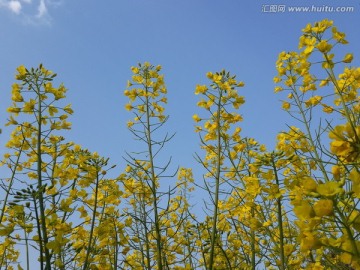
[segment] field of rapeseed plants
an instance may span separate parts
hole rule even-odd
[[[131,68],[133,74],[124,93],[129,100],[125,108],[134,115],[126,125],[142,147],[141,151],[125,156],[126,169],[116,178],[108,178],[107,172],[115,168],[108,159],[65,139],[63,132],[71,128],[68,118],[74,111],[63,101],[67,92],[64,85],[53,85],[56,74],[42,66],[28,69],[21,65],[17,70],[16,81],[12,87],[12,104],[8,109],[9,116],[6,125],[14,128],[1,164],[3,172],[9,172],[0,180],[0,269],[30,269],[35,263],[40,270],[60,269],[175,269],[210,269],[360,269],[360,124],[360,99],[357,92],[360,87],[360,68],[352,67],[353,54],[337,55],[334,50],[348,43],[345,36],[328,19],[304,27],[297,51],[280,53],[276,63],[275,92],[283,96],[282,108],[292,115],[298,124],[278,133],[276,149],[270,151],[254,138],[242,136],[240,107],[245,101],[238,91],[245,84],[228,71],[207,72],[208,85],[196,85],[195,94],[199,96],[198,111],[193,117],[201,148],[200,154],[195,155],[194,168],[179,168],[176,173],[170,171],[171,158],[168,162],[159,161],[158,154],[166,151],[166,145],[172,137],[163,128],[169,118],[165,111],[167,90],[160,66],[154,66],[147,62]],[[206,216],[200,218],[192,212],[191,196],[200,188],[206,191]],[[201,181],[194,179],[192,170],[201,167],[206,171]],[[167,187],[170,178],[177,178],[173,186]]]

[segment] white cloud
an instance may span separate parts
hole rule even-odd
[[[63,0],[0,0],[0,9],[5,9],[16,15],[20,16],[20,19],[26,24],[46,24],[50,25],[52,20],[50,14],[49,9],[57,8],[63,4]]]
[[[22,6],[20,2],[16,0],[13,0],[8,2],[7,6],[13,13],[18,14],[22,11],[21,10]]]
[[[47,9],[46,5],[45,0],[40,0],[40,2],[38,6],[38,12],[36,16],[36,17],[41,18],[47,14]]]

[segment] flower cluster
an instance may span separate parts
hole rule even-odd
[[[128,127],[132,127],[136,123],[146,121],[142,118],[146,116],[148,111],[149,118],[157,118],[159,122],[163,122],[167,119],[164,113],[164,108],[162,104],[167,104],[167,99],[165,95],[167,91],[164,81],[163,75],[158,74],[161,70],[161,66],[152,66],[150,63],[146,62],[144,64],[140,64],[136,67],[132,67],[131,69],[133,73],[132,80],[127,83],[128,89],[123,92],[129,99],[129,103],[124,107],[129,111],[133,111],[136,116],[133,121],[128,121]]]

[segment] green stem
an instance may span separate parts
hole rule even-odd
[[[146,265],[148,270],[151,270],[151,265],[150,248],[150,244],[147,237],[148,236],[147,217],[145,197],[145,193],[143,196],[143,198],[145,199],[141,200],[141,204],[142,210],[141,208],[143,219],[144,222],[143,222],[145,237],[144,242],[145,240],[146,252],[146,263],[144,259],[144,265]],[[145,190],[143,185],[142,189]],[[143,248],[141,245],[141,249]],[[142,255],[143,257],[143,253],[142,251]]]
[[[281,194],[279,198],[277,198],[277,204],[278,212],[277,210],[278,222],[279,231],[280,249],[280,261],[281,263],[280,268],[281,270],[285,270],[285,261],[284,242],[284,233],[283,229],[282,210],[282,197]],[[278,175],[278,173],[275,162],[273,156],[271,160],[271,161],[274,172],[276,183],[276,184],[280,191],[280,183]]]
[[[217,116],[216,120],[217,126],[217,159],[215,179],[215,192],[214,197],[215,195],[214,201],[213,220],[212,224],[211,239],[209,268],[211,270],[215,269],[214,268],[215,245],[217,233],[217,224],[218,214],[219,208],[218,210],[219,196],[220,185],[221,163],[221,137],[222,139],[221,132],[220,118],[221,112],[221,103],[222,93],[220,90],[217,112]]]
[[[315,154],[315,160],[318,166],[319,166],[325,180],[325,181],[329,181],[329,179],[325,168],[316,146],[314,142],[316,141],[314,140],[310,129],[310,125],[308,119],[307,119],[304,111],[302,105],[303,105],[298,94],[296,89],[294,87],[293,89],[295,101],[300,111],[301,116],[302,118],[302,122],[304,123],[308,137],[307,139],[311,146],[314,154]]]
[[[87,251],[84,263],[83,270],[85,270],[87,269],[89,264],[88,259],[89,261],[90,252],[92,244],[93,237],[95,224],[96,217],[97,211],[98,196],[99,182],[99,171],[97,167],[96,169],[96,177],[95,192],[94,196],[95,196],[94,202],[94,206],[93,211],[91,224],[89,236],[89,242],[87,247]]]
[[[38,109],[37,107],[38,112],[37,121],[38,125],[37,136],[37,174],[38,178],[39,200],[40,216],[41,222],[41,226],[43,237],[44,244],[45,258],[46,263],[45,270],[51,270],[51,257],[48,247],[47,249],[48,238],[46,224],[45,207],[44,203],[43,190],[42,167],[42,152],[41,148],[42,142],[42,102],[41,97],[40,88],[38,84],[36,84],[37,89],[36,90],[38,102]]]
[[[151,174],[151,188],[153,199],[154,215],[156,246],[157,252],[156,250],[157,264],[158,270],[163,270],[163,259],[161,239],[160,221],[158,211],[157,185],[156,180],[157,182],[154,163],[152,144],[151,132],[150,113],[150,103],[148,95],[149,91],[148,87],[145,84],[146,98],[146,136],[148,147],[149,158]],[[146,76],[146,83],[148,79]]]
[[[255,242],[256,242],[254,230],[252,228],[251,231],[251,269],[254,270],[256,269],[256,257]],[[254,217],[255,215],[254,206],[252,206],[251,211],[251,216]]]
[[[43,259],[44,253],[44,247],[42,237],[41,227],[40,223],[40,219],[39,217],[37,204],[36,197],[36,193],[31,195],[33,196],[33,199],[34,205],[34,209],[36,221],[36,224],[38,233],[38,237],[40,253],[40,269],[43,270],[44,268],[44,257]]]
[[[20,150],[18,154],[17,159],[14,166],[10,180],[8,188],[7,188],[5,197],[3,202],[3,206],[1,210],[0,220],[0,224],[1,224],[5,213],[5,209],[7,205],[8,195],[9,197],[10,191],[11,189],[13,184],[16,171],[17,167],[19,163],[20,157],[22,152],[22,148],[24,144],[25,140],[26,139],[23,139]]]
[[[24,227],[25,242],[26,254],[26,266],[27,264],[26,269],[28,270],[30,269],[29,254],[29,249],[28,238],[28,234],[26,230],[26,227]],[[26,225],[26,222],[24,218],[24,225]]]
[[[333,68],[328,69],[326,70],[331,80],[334,85],[338,95],[340,97],[342,106],[344,110],[345,114],[347,120],[351,126],[352,130],[353,130],[356,141],[359,141],[358,135],[355,128],[353,121],[350,116],[350,112],[348,107],[341,92],[341,90],[337,82],[335,74]],[[327,54],[325,52],[324,56],[327,62],[330,63],[331,60],[329,59]]]

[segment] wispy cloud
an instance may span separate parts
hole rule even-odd
[[[21,4],[19,1],[11,0],[13,1],[9,1],[8,3],[8,7],[13,13],[18,14],[21,12],[22,5]]]
[[[26,23],[33,24],[37,24],[41,23],[50,24],[51,18],[49,12],[49,8],[54,7],[60,6],[63,0],[0,0],[0,9],[5,9],[9,11],[14,15],[21,16],[22,20]]]
[[[41,18],[45,16],[46,14],[47,16],[47,9],[46,5],[45,0],[40,0],[40,2],[37,9],[38,9],[38,12],[36,16],[39,18]]]
[[[4,8],[10,11],[15,14],[19,14],[21,13],[22,5],[20,1],[16,0],[9,0],[11,1],[4,0],[0,0],[0,8]]]

